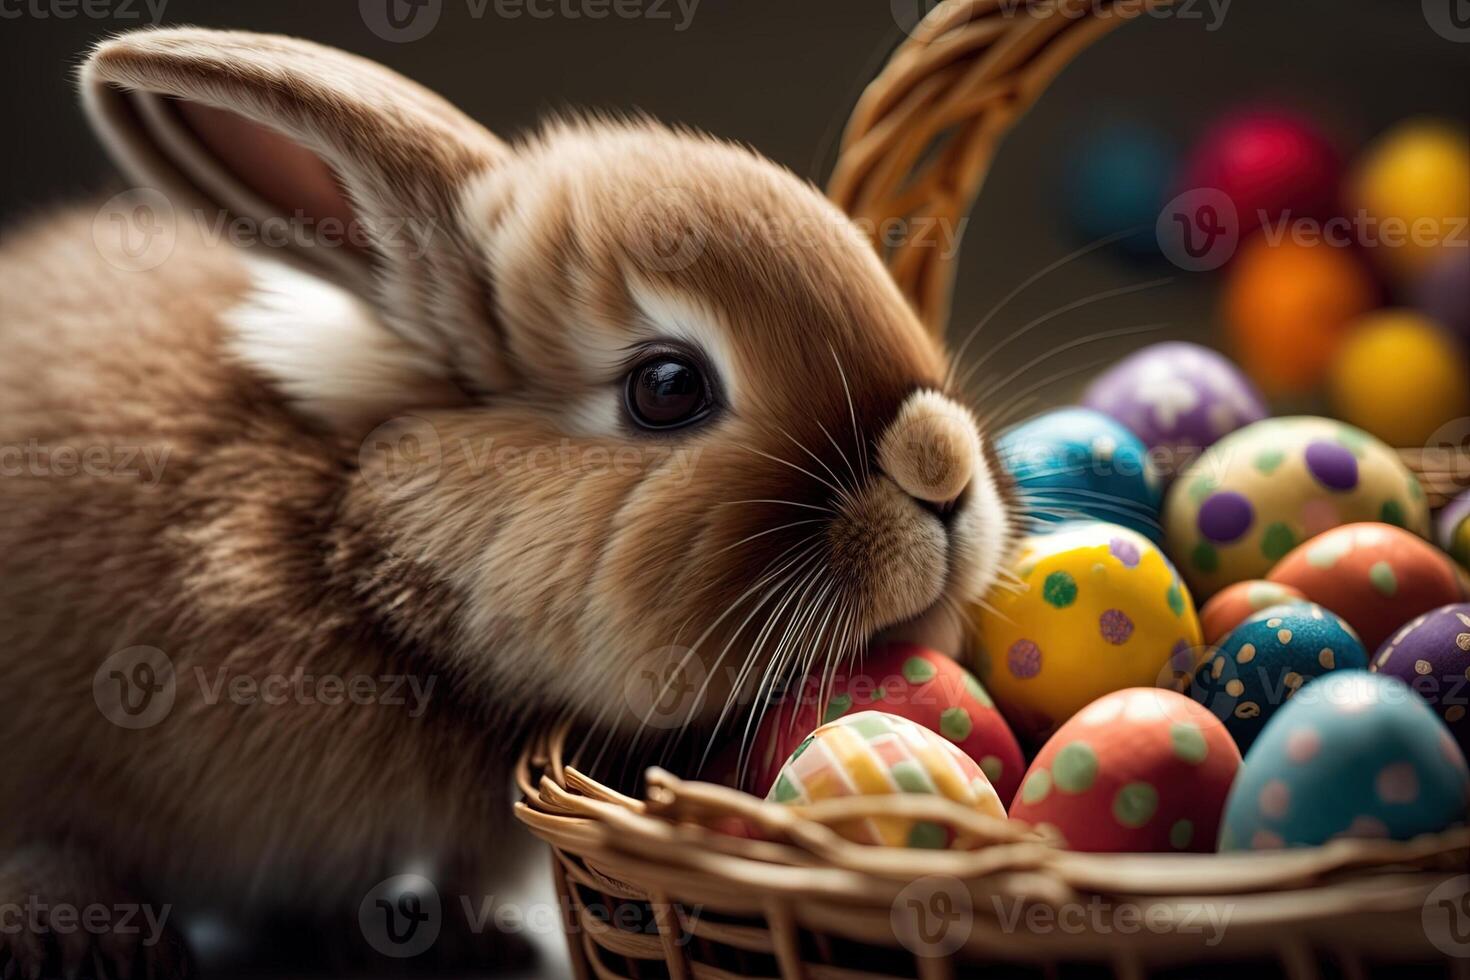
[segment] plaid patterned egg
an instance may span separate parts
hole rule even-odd
[[[905,719],[875,710],[850,714],[820,727],[799,745],[783,767],[766,799],[795,806],[838,797],[908,793],[939,795],[992,817],[1005,819],[1005,808],[979,765],[943,737]],[[967,846],[950,829],[939,824],[900,817],[875,817],[833,825],[834,831],[849,840],[863,844],[938,849]]]

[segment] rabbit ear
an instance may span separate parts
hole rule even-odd
[[[93,49],[82,70],[83,95],[94,126],[131,177],[168,193],[175,203],[207,217],[207,228],[222,214],[257,229],[275,228],[270,255],[290,259],[375,304],[381,318],[399,339],[452,368],[461,387],[495,390],[508,376],[490,319],[489,289],[482,263],[465,248],[459,202],[468,183],[504,163],[510,153],[505,144],[435,94],[368,60],[294,38],[184,28],[135,32],[105,41]]]

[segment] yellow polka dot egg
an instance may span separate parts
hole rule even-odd
[[[1025,538],[1012,568],[1013,583],[994,589],[976,609],[977,673],[1020,737],[1037,744],[1086,704],[1106,694],[1128,687],[1150,687],[1191,671],[1202,644],[1201,629],[1190,593],[1163,552],[1141,535],[1117,525],[1097,522],[1070,524],[1053,533]]]
[[[1274,565],[1305,540],[1344,524],[1371,520],[1394,525],[1426,537],[1429,531],[1429,509],[1421,486],[1392,449],[1379,440],[1350,425],[1324,418],[1296,417],[1265,420],[1237,431],[1214,445],[1190,465],[1171,488],[1165,506],[1166,547],[1200,602],[1232,583],[1265,577]]]
[[[896,715],[875,711],[863,711],[842,717],[818,728],[797,747],[780,771],[767,797],[778,804],[801,805],[839,797],[888,795],[906,793],[937,795],[991,817],[1005,819],[1005,808],[978,763],[940,735]],[[923,848],[968,848],[973,843],[942,824],[900,817],[876,816],[833,824],[832,829],[845,838],[860,844]]]

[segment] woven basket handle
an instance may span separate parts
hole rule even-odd
[[[948,317],[955,271],[955,255],[935,246],[936,236],[918,232],[939,222],[956,230],[976,198],[1000,139],[1070,61],[1093,42],[1125,22],[1174,0],[943,0],[917,26],[859,100],[848,123],[829,185],[829,196],[875,238],[896,219],[917,230],[884,256],[895,278],[927,326],[942,337]]]

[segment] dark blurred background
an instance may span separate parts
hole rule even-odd
[[[848,110],[927,0],[646,0],[631,5],[645,16],[591,18],[596,7],[571,0],[443,0],[438,23],[424,38],[388,41],[370,29],[356,0],[0,0],[0,82],[5,93],[6,152],[0,155],[0,221],[7,222],[104,187],[112,172],[79,113],[70,77],[82,50],[99,37],[152,21],[294,33],[373,57],[439,90],[496,131],[513,135],[549,112],[579,107],[638,110],[746,142],[814,181],[825,181]],[[1463,121],[1470,113],[1470,45],[1438,34],[1421,3],[1408,0],[1196,0],[1169,18],[1144,18],[1109,36],[1071,65],[1005,144],[966,233],[952,333],[956,337],[1023,279],[1084,243],[1060,205],[1083,130],[1108,117],[1139,119],[1184,146],[1222,112],[1261,103],[1303,110],[1350,153],[1407,116],[1427,114]],[[1173,335],[1211,340],[1218,279],[1105,251],[1085,258],[1016,300],[985,332],[977,350],[993,346],[1010,329],[1072,299],[1120,285],[1170,276],[1169,284],[1079,310],[1047,325],[1048,342],[1122,326],[1168,322]],[[1033,344],[1016,344],[993,359],[996,367],[1024,363],[1038,351]],[[1142,343],[1135,337],[1081,350],[1074,356],[1087,361]]]

